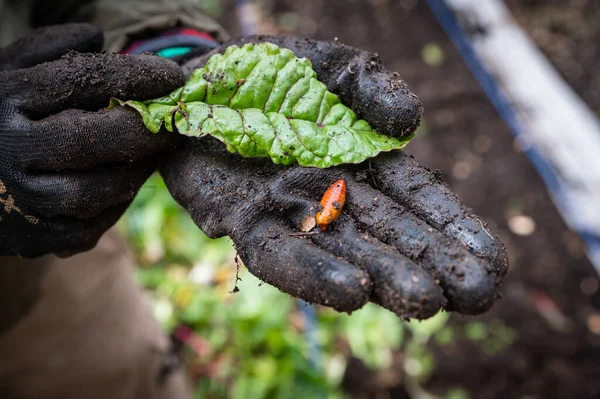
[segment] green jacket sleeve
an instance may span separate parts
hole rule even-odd
[[[135,36],[149,30],[164,30],[179,26],[192,28],[209,33],[219,41],[227,40],[229,36],[220,24],[203,12],[198,1],[182,0],[97,0],[83,3],[71,17],[66,22],[90,22],[101,28],[105,33],[105,50],[113,52],[121,51],[128,41],[128,37]]]

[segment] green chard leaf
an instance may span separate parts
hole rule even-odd
[[[366,121],[358,119],[354,112],[342,104],[338,96],[328,91],[323,83],[319,81],[310,61],[305,58],[299,59],[289,50],[270,43],[229,46],[223,54],[214,54],[203,68],[195,70],[186,84],[167,96],[145,102],[113,100],[111,106],[117,103],[132,107],[140,113],[146,126],[154,133],[159,131],[163,123],[168,131],[173,131],[173,125],[180,134],[197,137],[212,136],[224,143],[229,151],[247,157],[270,157],[274,163],[288,165],[298,161],[298,165],[324,168],[347,163],[359,163],[384,151],[403,148],[413,135],[398,139],[382,135],[374,131]]]

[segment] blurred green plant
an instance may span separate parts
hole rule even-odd
[[[442,49],[438,43],[434,42],[428,42],[423,46],[422,51],[422,56],[423,62],[429,66],[434,67],[440,67],[444,63],[445,59],[445,55]]]
[[[468,339],[479,345],[479,347],[486,355],[493,356],[507,350],[510,345],[515,342],[518,336],[516,330],[508,326],[500,319],[494,319],[486,324],[474,321],[467,323],[464,327],[464,336]]]
[[[461,388],[451,388],[446,394],[445,399],[469,399],[470,395],[467,391]]]

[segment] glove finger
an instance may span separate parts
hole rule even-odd
[[[323,249],[368,272],[373,284],[370,300],[395,313],[398,317],[424,319],[432,316],[447,303],[442,289],[425,270],[390,246],[375,238],[367,232],[358,231],[354,221],[346,212],[323,233],[314,228],[317,234],[309,235],[313,242]],[[305,199],[303,194],[308,194],[306,190],[293,191],[287,183],[288,179],[279,179],[272,187],[272,195],[281,214],[286,216],[294,226],[303,226],[307,217],[312,219],[319,208],[315,195],[313,199]],[[331,177],[318,179],[329,181]]]
[[[71,108],[91,110],[107,107],[112,97],[128,100],[145,100],[165,95],[184,84],[185,80],[182,70],[176,63],[160,57],[151,55],[89,54],[73,53],[67,55],[59,60],[12,72],[8,90],[16,98],[21,110],[32,118],[37,119]]]
[[[70,170],[48,174],[30,175],[23,181],[21,202],[27,209],[34,210],[43,218],[51,218],[57,216],[69,216],[81,219],[89,219],[96,216],[109,207],[131,201],[141,186],[155,169],[156,164],[154,160],[144,160],[137,163],[106,165],[87,170]]]
[[[448,309],[467,314],[479,314],[489,309],[497,295],[496,288],[502,279],[495,273],[495,269],[486,261],[471,254],[467,248],[433,228],[387,196],[365,184],[350,180],[348,186],[347,208],[357,221],[360,228],[366,230],[384,242],[395,247],[402,253],[421,265],[430,275],[439,281],[448,300]]]
[[[401,152],[385,154],[373,160],[371,166],[376,178],[377,188],[391,198],[405,206],[412,212],[443,233],[460,241],[464,244],[477,256],[486,260],[496,268],[495,273],[501,277],[505,275],[508,267],[506,252],[500,240],[491,236],[489,227],[468,208],[462,202],[438,177],[420,165],[411,157]]]
[[[310,241],[289,236],[292,231],[282,220],[269,217],[263,219],[246,231],[236,230],[231,235],[239,255],[250,272],[260,279],[295,297],[300,298],[308,302],[324,305],[340,311],[350,312],[360,308],[369,300],[372,284],[368,274],[364,271],[320,248]]]
[[[117,223],[120,218],[131,204],[132,199],[109,207],[96,216],[89,219],[81,220],[69,220],[65,217],[62,222],[52,224],[59,237],[63,237],[62,244],[58,244],[53,246],[49,246],[58,257],[65,258],[79,253],[88,251],[94,248],[104,233]],[[52,223],[52,218],[46,221]]]
[[[57,216],[43,221],[52,229],[54,238],[45,244],[45,248],[43,253],[54,252],[57,256],[65,258],[79,253],[88,251],[94,248],[103,234],[117,222],[126,210],[132,201],[130,200],[109,207],[90,219],[77,219],[66,216]]]
[[[23,118],[15,124],[15,140],[6,140],[5,145],[8,151],[15,153],[21,167],[28,170],[51,171],[66,169],[80,169],[104,163],[115,162],[131,162],[142,159],[162,149],[173,145],[182,139],[179,135],[164,131],[154,134],[147,130],[140,116],[134,111],[121,106],[110,109],[93,112],[71,109],[34,122]]]
[[[369,122],[374,129],[383,134],[395,137],[403,136],[413,133],[419,125],[423,110],[422,104],[396,72],[392,73],[384,68],[378,55],[341,44],[336,41],[331,42],[319,41],[292,36],[269,36],[260,35],[234,39],[199,58],[189,60],[182,68],[189,74],[191,69],[201,67],[212,54],[224,52],[227,47],[233,45],[242,46],[247,43],[269,42],[291,50],[298,57],[305,57],[310,60],[319,80],[323,82],[331,92],[339,95],[343,103],[354,111],[358,117]]]
[[[66,257],[93,249],[101,236],[118,221],[129,205],[130,201],[109,207],[91,219],[79,219],[62,215],[38,220],[36,225],[26,226],[19,225],[19,234],[12,234],[10,230],[6,231],[0,231],[0,247],[3,253],[11,255],[32,258],[52,253],[62,257]],[[38,240],[40,231],[45,231],[44,240]],[[5,217],[19,218],[23,215],[13,214]],[[31,230],[31,234],[23,233],[29,229]],[[18,252],[14,252],[15,248],[19,248]],[[10,225],[9,220],[6,225]]]
[[[347,215],[341,217],[338,223],[332,226],[325,232],[311,237],[318,246],[351,263],[366,269],[373,282],[373,290],[371,296],[371,300],[401,317],[423,319],[430,317],[437,313],[446,303],[442,289],[427,272],[415,263],[402,255],[394,248],[376,239],[369,234],[358,231],[351,217]]]
[[[0,68],[4,70],[26,68],[49,61],[55,60],[71,51],[84,52],[101,52],[103,45],[103,33],[98,27],[85,23],[71,23],[45,27],[34,30],[26,36],[19,39],[0,51]]]
[[[433,228],[396,202],[381,192],[364,183],[358,182],[350,171],[342,169],[321,170],[314,168],[292,168],[282,176],[281,180],[287,182],[287,189],[290,195],[307,195],[318,199],[329,185],[339,178],[344,178],[347,185],[346,205],[343,212],[352,216],[359,230],[367,232],[384,243],[397,249],[400,253],[419,265],[440,284],[448,301],[447,309],[466,314],[477,314],[489,309],[497,295],[496,288],[501,283],[501,277],[495,273],[495,269],[486,261],[471,254],[468,249],[452,238],[446,236]]]

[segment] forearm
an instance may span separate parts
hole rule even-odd
[[[173,398],[177,399],[189,397],[180,371],[171,375],[161,383],[161,368],[170,351],[170,343],[153,317],[147,300],[132,278],[132,258],[122,238],[114,229],[104,236],[95,250],[64,259],[51,255],[35,259],[0,258],[2,289],[13,286],[12,295],[2,291],[0,321],[11,310],[12,326],[0,330],[0,397],[55,398]],[[26,289],[29,300],[25,302],[17,294],[20,289]],[[27,304],[19,310],[10,306],[12,300]],[[24,274],[36,274],[36,278],[24,279]],[[6,274],[13,269],[12,278]]]
[[[29,312],[35,305],[40,295],[40,287],[41,281],[48,270],[49,262],[38,259],[34,260],[17,257],[0,256],[0,336],[7,331]]]

